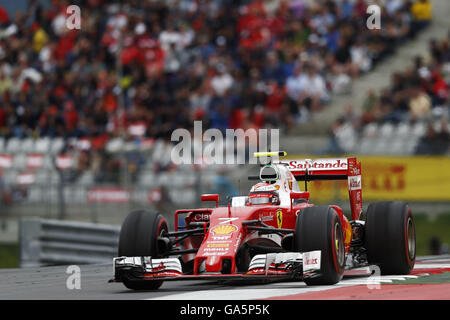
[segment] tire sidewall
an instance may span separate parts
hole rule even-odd
[[[157,237],[163,233],[168,231],[168,227],[166,219],[161,214],[149,211],[138,210],[130,213],[124,221],[122,225],[119,237],[119,256],[150,256],[155,257],[159,256],[157,249]],[[137,290],[156,290],[163,284],[163,280],[140,280],[124,278],[123,283],[128,289]]]
[[[408,229],[407,231],[409,219],[411,220],[413,229],[414,229],[414,238],[415,236],[415,225],[411,210],[409,207],[407,207],[405,219],[404,232],[405,252],[405,257],[407,261],[408,265],[411,270],[413,269],[415,263],[416,253],[416,243],[414,240],[414,253],[411,258],[411,254],[409,249],[408,238]]]
[[[304,252],[319,250],[321,251],[321,265],[320,276],[316,278],[305,278],[304,281],[309,285],[335,284],[341,280],[343,276],[345,264],[345,249],[341,251],[344,256],[340,264],[335,246],[335,229],[338,225],[337,231],[341,233],[340,240],[344,247],[344,242],[343,228],[338,214],[333,208],[326,206],[318,206],[303,209],[297,218],[296,227],[296,231],[294,239],[295,251]]]
[[[124,221],[122,225],[119,237],[119,247],[118,245],[119,256],[158,256],[156,239],[163,231],[168,232],[167,220],[159,213],[149,211],[139,210],[130,213]]]
[[[381,274],[409,274],[414,266],[416,253],[415,226],[413,216],[411,210],[405,202],[397,201],[387,201],[385,202],[379,202],[370,204],[366,213],[365,234],[365,247],[367,251],[367,257],[369,264],[374,264],[379,266],[381,270]],[[414,253],[410,258],[410,253],[408,243],[408,221],[411,221],[414,232]]]
[[[330,208],[333,214],[329,215],[331,222],[329,225],[330,230],[329,235],[330,237],[329,242],[331,246],[331,252],[332,260],[331,258],[332,264],[330,268],[334,269],[339,278],[338,281],[342,278],[344,272],[345,264],[345,248],[343,233],[343,228],[340,219],[338,215],[334,210]],[[340,264],[339,259],[335,241],[335,236],[338,237],[338,235],[335,235],[336,226],[340,227],[336,230],[341,232],[340,242],[344,247],[341,249],[344,255],[341,263]]]

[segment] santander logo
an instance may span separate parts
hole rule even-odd
[[[323,159],[311,160],[307,159],[299,160],[291,160],[287,162],[282,162],[288,164],[288,169],[292,171],[293,170],[303,170],[307,169],[314,170],[328,169],[346,170],[348,167],[347,159],[343,158],[341,159]]]

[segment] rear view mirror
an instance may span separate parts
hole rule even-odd
[[[218,207],[219,199],[219,195],[217,194],[202,194],[201,196],[201,200],[204,201],[212,201],[216,202],[216,207]]]
[[[308,192],[291,192],[290,195],[291,200],[294,199],[309,199],[310,195],[310,193]]]

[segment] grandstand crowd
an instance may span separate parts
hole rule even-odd
[[[178,127],[191,128],[194,120],[202,120],[205,128],[256,128],[274,126],[288,129],[308,119],[312,113],[328,108],[333,95],[351,91],[351,83],[362,73],[368,72],[406,40],[412,38],[431,21],[431,3],[427,0],[387,0],[378,2],[382,7],[382,29],[369,30],[366,26],[368,1],[362,0],[289,0],[157,0],[120,2],[103,0],[51,1],[51,7],[44,7],[37,1],[31,0],[26,11],[11,15],[0,5],[0,135],[4,137],[71,137],[91,139],[93,148],[101,149],[112,136],[166,138]],[[433,105],[442,103],[448,88],[438,73],[443,61],[448,61],[448,48],[447,44],[434,43],[434,66],[428,69],[419,59],[413,74],[395,74],[393,87],[380,95],[372,93],[365,105],[364,122],[390,117],[396,120],[407,110],[419,117]],[[71,3],[81,7],[81,29],[69,30],[66,26],[67,8]],[[407,101],[414,96],[414,102]]]
[[[346,114],[337,120],[332,129],[332,140],[337,144],[332,144],[328,151],[336,153],[345,152],[339,142],[341,135],[346,136],[350,130],[350,135],[361,136],[367,135],[369,125],[375,125],[381,127],[385,125],[397,125],[413,126],[419,123],[424,123],[424,130],[414,150],[414,154],[431,155],[447,154],[450,147],[450,131],[448,125],[450,110],[450,29],[448,37],[444,39],[432,39],[429,43],[427,56],[416,56],[409,69],[398,72],[394,72],[391,76],[391,83],[381,91],[369,90],[363,104],[361,113],[355,113],[353,108],[349,107]]]

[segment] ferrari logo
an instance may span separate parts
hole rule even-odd
[[[277,218],[277,222],[278,228],[281,228],[282,226],[283,215],[283,211],[280,209],[278,209],[276,213]]]

